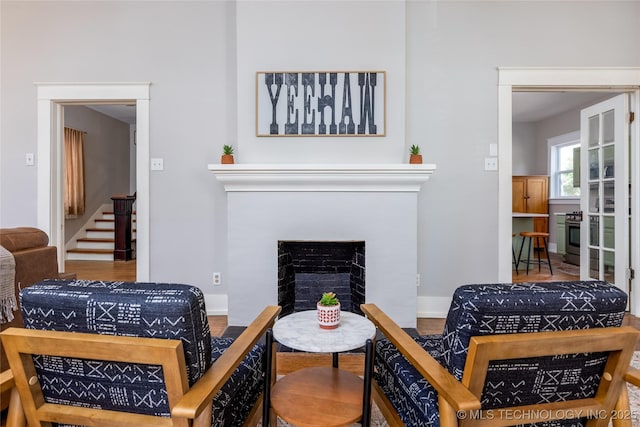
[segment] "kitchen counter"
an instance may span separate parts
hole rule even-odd
[[[516,212],[512,212],[512,218],[544,218],[549,217],[549,214],[539,213],[528,213]]]

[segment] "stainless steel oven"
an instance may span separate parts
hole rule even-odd
[[[580,265],[580,230],[582,219],[582,212],[572,212],[565,215],[565,230],[566,236],[565,240],[566,244],[566,252],[564,258],[565,262],[576,265]]]

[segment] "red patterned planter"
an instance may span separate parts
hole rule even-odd
[[[340,304],[332,306],[324,306],[317,303],[317,307],[318,321],[321,329],[334,329],[338,327],[340,322]]]

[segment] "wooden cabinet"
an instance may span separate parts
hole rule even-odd
[[[548,176],[514,176],[512,182],[513,212],[534,213],[548,213]]]
[[[527,212],[527,199],[525,198],[526,194],[526,177],[520,176],[514,176],[512,179],[512,212]]]
[[[548,176],[512,176],[512,212],[549,214],[549,199],[548,192],[549,180]],[[546,218],[533,218],[533,231],[544,232],[549,233],[548,217]]]

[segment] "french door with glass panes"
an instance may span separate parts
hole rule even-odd
[[[606,280],[629,293],[626,275],[629,265],[629,127],[628,123],[629,111],[629,100],[627,94],[621,94],[585,109],[581,111],[581,209],[583,213],[583,219],[581,227],[581,250],[580,259],[581,279]]]

